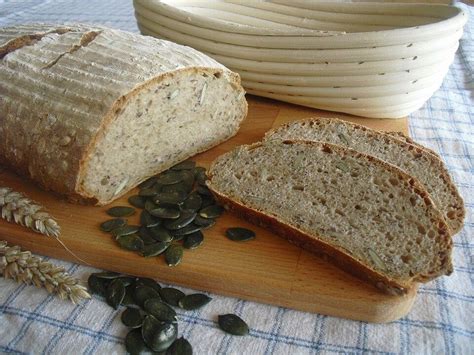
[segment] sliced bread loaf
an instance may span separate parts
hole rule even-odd
[[[220,202],[232,211],[244,218],[267,228],[296,244],[313,252],[327,255],[337,265],[350,272],[371,282],[379,288],[391,293],[403,293],[416,282],[425,282],[442,275],[450,274],[452,270],[451,258],[452,240],[447,226],[441,213],[437,210],[425,189],[419,182],[396,167],[371,156],[339,146],[320,142],[290,141],[271,141],[247,146],[241,146],[221,156],[213,162],[210,168],[208,185]]]
[[[264,139],[273,140],[300,139],[314,141],[322,141],[347,147],[383,160],[400,168],[417,179],[423,184],[433,200],[443,214],[453,234],[458,232],[462,229],[465,212],[463,201],[442,161],[430,153],[411,144],[390,135],[359,125],[336,119],[322,118],[309,119],[291,122],[281,126],[267,133]]]
[[[60,26],[50,25],[26,25],[0,29],[0,162],[33,179],[43,187],[64,195],[70,199],[105,204],[122,195],[145,179],[197,153],[208,149],[233,136],[246,115],[247,105],[239,76],[207,56],[193,49],[166,41],[112,29],[87,25]]]

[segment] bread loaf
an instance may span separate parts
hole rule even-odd
[[[111,29],[84,25],[61,26],[47,25],[27,25],[0,29],[0,162],[31,178],[45,188],[66,196],[72,201],[82,201],[102,205],[120,196],[148,177],[168,168],[233,136],[246,115],[247,107],[239,76],[200,52],[171,42]]]
[[[403,293],[416,282],[425,282],[442,275],[450,274],[452,270],[451,256],[452,241],[447,224],[422,185],[415,179],[396,167],[371,156],[339,146],[320,142],[292,141],[271,141],[247,146],[241,146],[221,156],[213,162],[210,168],[208,185],[220,202],[241,217],[268,228],[291,242],[316,253],[327,255],[336,265],[369,281],[385,291],[392,293]]]
[[[465,212],[463,201],[442,161],[434,155],[410,143],[405,142],[396,137],[348,122],[336,119],[320,118],[315,118],[287,123],[267,133],[265,139],[278,139],[282,140],[291,139],[301,139],[313,141],[322,141],[347,147],[378,158],[391,164],[395,165],[420,181],[424,186],[439,209],[443,214],[453,234],[458,232],[462,229]]]

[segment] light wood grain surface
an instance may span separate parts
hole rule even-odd
[[[108,234],[99,231],[99,223],[109,218],[104,211],[109,207],[96,207],[73,205],[52,194],[39,190],[29,181],[19,177],[4,169],[0,171],[0,186],[7,186],[23,192],[46,207],[61,225],[63,242],[81,258],[91,265],[99,268],[154,278],[161,281],[225,295],[307,311],[352,319],[374,322],[386,322],[402,317],[410,310],[416,295],[414,288],[406,296],[392,296],[384,295],[374,288],[334,267],[325,261],[302,250],[263,229],[253,226],[226,213],[213,228],[206,230],[204,244],[198,249],[185,252],[182,264],[171,268],[166,265],[162,257],[146,258],[119,248]],[[237,145],[255,142],[261,139],[267,130],[288,121],[313,116],[339,117],[379,129],[407,132],[407,119],[393,120],[363,119],[341,114],[331,113],[249,96],[249,115],[236,136],[215,148],[193,158],[202,166],[208,166],[213,159]],[[0,238],[40,254],[78,262],[53,239],[29,231],[19,226],[0,220]],[[257,239],[246,243],[235,243],[224,237],[224,230],[231,226],[249,227],[257,232]],[[127,197],[137,192],[136,189],[111,205],[125,205]],[[138,214],[129,218],[129,223],[138,223]]]

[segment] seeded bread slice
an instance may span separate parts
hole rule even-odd
[[[418,143],[403,133],[402,132],[398,132],[390,131],[392,132],[384,131],[383,133],[387,134],[393,137],[403,141],[406,143],[411,144],[417,147],[418,148],[423,150],[435,156],[436,158],[441,159],[441,158],[438,153],[437,153],[433,150]]]
[[[313,252],[327,255],[336,265],[369,281],[379,288],[391,293],[403,293],[416,282],[425,282],[452,272],[451,256],[452,240],[447,225],[422,185],[418,181],[394,166],[371,156],[339,146],[320,142],[292,141],[270,141],[247,146],[241,146],[221,156],[213,162],[210,168],[208,185],[219,201],[232,211],[248,220],[265,227],[294,243]]]
[[[63,195],[74,201],[84,201],[102,205],[116,199],[145,179],[189,157],[225,141],[236,133],[247,112],[247,104],[239,76],[207,56],[191,48],[166,41],[117,30],[87,25],[70,25],[60,26],[43,24],[0,28],[0,162],[31,178],[43,187]]]
[[[274,140],[299,139],[315,141],[322,141],[347,147],[383,160],[400,168],[417,179],[423,184],[433,200],[443,214],[453,234],[457,233],[462,229],[465,212],[463,201],[442,161],[424,150],[390,135],[359,125],[336,119],[324,118],[314,118],[287,123],[267,133],[264,140]]]

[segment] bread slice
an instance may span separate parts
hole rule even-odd
[[[404,142],[396,137],[359,125],[336,119],[324,118],[315,118],[287,123],[267,133],[264,139],[271,140],[301,139],[315,141],[322,141],[347,147],[383,160],[398,167],[417,179],[423,184],[433,200],[443,214],[453,234],[457,233],[462,229],[465,213],[463,201],[447,170],[441,160],[412,144]]]
[[[236,133],[247,112],[245,93],[241,85],[239,76],[207,56],[191,48],[166,41],[117,30],[89,25],[43,25],[16,26],[0,29],[0,162],[31,178],[43,187],[61,194],[74,201],[78,200],[103,205],[119,197],[148,177],[166,169],[189,157],[225,141]]]
[[[452,240],[447,225],[422,185],[416,180],[396,167],[371,156],[339,146],[320,142],[294,141],[271,141],[247,146],[241,146],[217,158],[210,167],[208,185],[221,203],[237,215],[269,229],[292,242],[315,253],[327,255],[335,264],[352,273],[371,282],[377,287],[389,293],[403,293],[416,282],[425,282],[452,272],[451,256]]]
[[[383,133],[387,134],[404,142],[416,146],[416,147],[425,151],[433,155],[437,158],[441,160],[441,159],[440,155],[433,150],[416,142],[408,136],[401,132],[393,131],[383,131]]]

